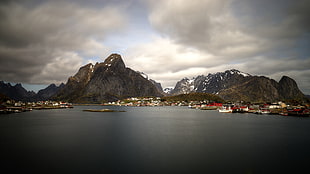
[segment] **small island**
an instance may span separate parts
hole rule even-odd
[[[91,112],[125,112],[127,111],[122,111],[107,109],[86,109],[82,111]]]

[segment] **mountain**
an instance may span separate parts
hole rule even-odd
[[[37,101],[38,100],[42,100],[43,101],[48,100],[54,95],[61,89],[65,86],[62,82],[59,86],[57,86],[54,84],[50,84],[49,86],[44,89],[39,90],[36,96]]]
[[[36,93],[32,91],[28,91],[24,88],[23,88],[21,84],[19,84],[19,83],[13,86],[9,83],[6,83],[2,81],[0,81],[0,93],[5,96],[6,96],[11,99],[19,101],[33,101],[36,94]]]
[[[78,72],[74,76],[70,77],[65,85],[53,98],[57,100],[66,100],[71,102],[82,103],[98,103],[106,101],[113,101],[124,98],[129,97],[157,96],[162,96],[162,94],[153,83],[139,73],[125,66],[124,62],[119,54],[112,54],[101,63],[97,63],[94,65],[90,63],[80,68]]]
[[[194,92],[194,83],[195,79],[193,78],[194,79],[183,78],[183,79],[176,83],[176,84],[175,88],[170,91],[170,94],[176,95],[181,94],[187,94],[191,92]]]
[[[172,94],[171,93],[174,88],[168,87],[163,90],[164,93],[170,95],[168,94]]]
[[[285,99],[286,98],[290,99],[306,97],[299,89],[296,82],[291,78],[286,76],[283,76],[279,82],[279,91]]]
[[[32,91],[27,91],[21,84],[17,84],[13,86],[9,83],[6,83],[2,81],[0,81],[0,94],[2,94],[2,96],[6,96],[7,98],[12,99],[18,101],[32,101],[49,100],[51,96],[52,96],[58,92],[64,85],[64,84],[59,85],[61,86],[57,86],[54,84],[52,84],[47,87],[44,89],[39,90],[38,93],[36,93]]]
[[[216,94],[226,100],[235,101],[243,101],[262,102],[282,100],[297,99],[304,99],[305,97],[303,93],[299,89],[295,81],[287,76],[283,76],[279,82],[264,76],[253,76],[235,69],[231,69],[224,72],[220,72],[212,74],[208,74],[207,76],[201,75],[196,77],[192,79],[184,78],[178,82],[172,92],[173,95],[184,94],[194,92],[200,92],[207,93]]]
[[[210,73],[206,76],[202,75],[192,78],[193,79],[184,78],[178,82],[177,81],[175,88],[170,92],[174,95],[189,93],[194,92],[199,92],[210,93],[215,94],[219,92],[220,90],[228,88],[238,83],[244,82],[246,78],[250,76],[249,74],[240,72],[240,71],[233,69],[232,70],[228,70],[224,72],[219,72],[214,74],[210,74]]]

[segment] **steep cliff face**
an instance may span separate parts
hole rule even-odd
[[[54,100],[69,100],[76,99],[83,95],[86,86],[90,80],[94,67],[92,64],[87,64],[79,69],[79,71],[73,76],[69,77],[67,82],[56,94],[51,97]]]
[[[67,83],[63,89],[54,97],[58,99],[68,100],[72,102],[93,102],[112,101],[127,97],[157,96],[162,96],[161,92],[157,89],[155,85],[139,73],[131,69],[126,67],[120,55],[116,54],[112,54],[102,63],[97,63],[94,67],[91,63],[80,68],[79,72],[74,76],[69,78]]]
[[[189,83],[190,79],[186,78],[179,81],[172,92],[173,95],[188,93],[193,92],[200,92],[216,94],[226,100],[237,101],[244,101],[261,102],[282,100],[291,99],[301,99],[305,98],[304,94],[300,91],[295,81],[287,76],[283,76],[279,83],[272,79],[262,76],[253,76],[249,74],[233,69],[224,72],[220,72],[213,74],[209,74],[206,76],[203,75],[195,77],[190,81],[193,83]]]
[[[164,92],[162,87],[161,84],[162,83],[159,83],[152,79],[149,79],[149,80],[154,86],[155,84],[155,88],[156,87],[158,91],[163,92]]]

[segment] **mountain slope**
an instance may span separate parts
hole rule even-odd
[[[144,77],[139,73],[131,69],[126,67],[120,55],[116,54],[112,54],[102,63],[97,63],[94,65],[88,64],[80,68],[76,75],[69,78],[65,86],[54,97],[54,99],[63,100],[67,100],[71,102],[92,102],[99,103],[105,101],[113,101],[127,97],[157,96],[162,96],[161,92],[159,91],[153,83]]]

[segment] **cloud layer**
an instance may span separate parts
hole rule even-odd
[[[310,2],[305,0],[291,1],[265,0],[261,1],[235,0],[221,0],[217,1],[209,0],[198,0],[194,1],[178,0],[164,1],[166,0],[148,0],[148,6],[150,10],[149,17],[150,23],[160,34],[161,39],[154,39],[153,42],[133,50],[144,50],[136,53],[136,61],[146,60],[155,63],[146,68],[139,67],[152,74],[160,79],[165,79],[165,70],[170,73],[170,76],[182,78],[183,72],[188,72],[188,76],[212,72],[223,71],[228,68],[236,68],[255,75],[266,75],[279,80],[281,75],[288,75],[296,79],[299,85],[305,93],[310,93],[308,76],[309,78],[310,56],[307,46],[309,46],[309,22],[309,16],[305,13],[310,10]],[[173,83],[163,80],[164,84],[169,86]]]
[[[162,83],[163,87],[174,86],[177,81],[184,77],[189,77],[222,71],[233,68],[255,75],[264,75],[279,80],[282,75],[287,75],[295,79],[304,93],[310,94],[310,49],[310,14],[310,2],[306,0],[215,0],[197,0],[193,1],[183,0],[132,0],[128,1],[112,0],[100,1],[96,0],[84,1],[38,1],[34,0],[25,2],[21,1],[10,1],[0,4],[0,79],[12,82],[20,82],[32,84],[44,84],[65,82],[67,78],[77,72],[79,67],[89,62],[100,61],[108,56],[112,51],[122,54],[127,66],[133,69],[147,73],[151,78]]]
[[[12,3],[2,4],[0,7],[1,20],[0,21],[0,79],[15,82],[22,82],[43,84],[59,82],[68,78],[68,76],[74,74],[81,65],[85,62],[83,58],[94,56],[101,56],[105,55],[109,52],[108,48],[100,43],[107,35],[123,28],[126,23],[126,18],[120,13],[120,9],[112,6],[108,6],[96,9],[92,8],[86,8],[76,4],[58,1],[51,1],[31,6],[19,3]]]

